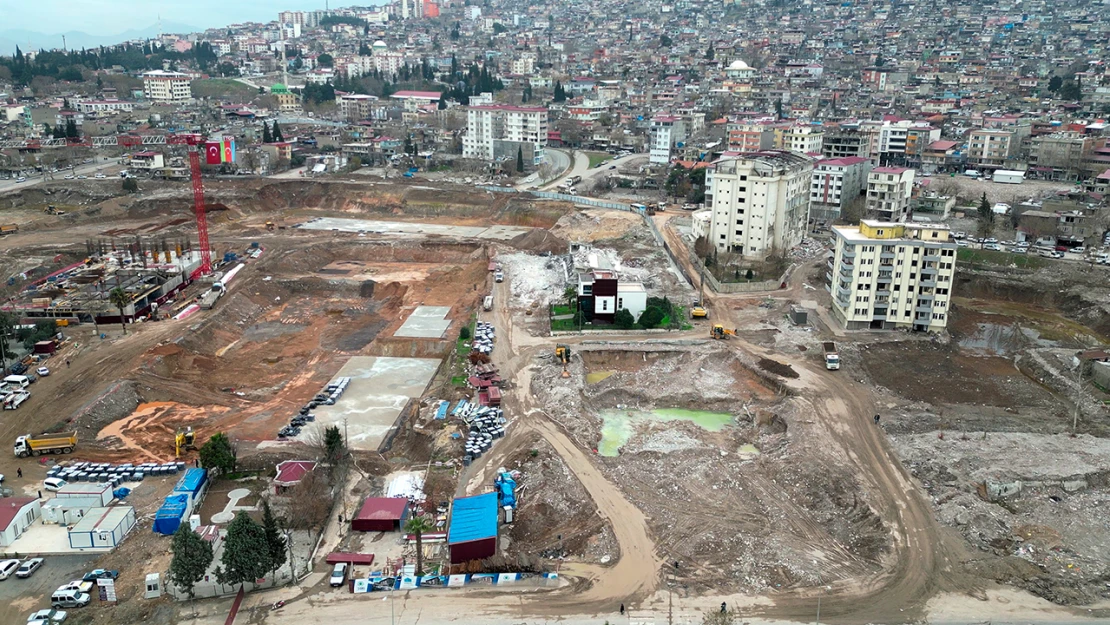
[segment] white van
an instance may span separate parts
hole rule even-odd
[[[17,559],[6,560],[0,561],[0,580],[6,580],[19,568],[21,561]]]
[[[6,384],[18,385],[20,387],[25,388],[30,385],[30,381],[28,377],[24,375],[9,375],[4,378],[3,382]]]
[[[969,177],[978,179],[982,176],[979,171],[975,170],[965,170],[963,175]]]
[[[51,607],[56,609],[65,608],[72,608],[83,607],[89,604],[91,599],[89,594],[83,593],[76,589],[57,590],[51,597]]]
[[[484,298],[483,307],[485,311],[491,311],[493,307],[493,295],[489,295]]]

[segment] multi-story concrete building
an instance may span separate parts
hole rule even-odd
[[[185,102],[192,99],[191,90],[191,79],[187,74],[160,70],[153,70],[142,75],[144,86],[144,96],[150,100],[166,102]]]
[[[774,128],[767,124],[759,123],[729,123],[726,127],[728,150],[740,152],[754,152],[774,148],[775,133]]]
[[[124,112],[129,112],[133,110],[133,103],[114,99],[106,99],[102,100],[82,100],[74,103],[76,110],[82,113],[99,113],[119,111]]]
[[[859,198],[866,189],[868,174],[872,166],[868,159],[860,157],[844,157],[835,159],[825,159],[816,162],[812,177],[810,193],[810,219],[822,221],[831,221],[839,218],[842,210],[847,204]]]
[[[899,167],[878,167],[870,171],[867,176],[867,188],[866,213],[882,221],[899,222],[906,220],[912,191],[915,171],[911,169]]]
[[[870,158],[871,154],[870,134],[862,133],[859,129],[851,128],[842,128],[835,131],[827,132],[823,138],[821,151],[824,157],[832,159],[847,157],[855,157]]]
[[[684,121],[680,116],[658,115],[651,120],[650,133],[650,155],[649,159],[651,163],[662,164],[669,163],[673,150],[677,144],[685,140],[686,130]]]
[[[824,132],[818,127],[807,125],[785,127],[779,136],[781,143],[778,147],[785,150],[809,154],[820,154],[822,151]]]
[[[997,130],[975,129],[968,134],[968,164],[978,167],[990,169],[1003,168],[1007,160],[1013,157],[1016,153],[1021,140],[1014,131],[1006,130]]]
[[[517,158],[518,150],[523,153],[525,161],[537,166],[543,162],[548,130],[548,108],[536,106],[519,106],[485,103],[477,104],[473,98],[468,111],[467,131],[463,138],[463,157],[499,161]]]
[[[380,100],[375,96],[360,94],[344,94],[336,97],[337,110],[343,119],[350,122],[355,122],[371,118],[374,104]]]
[[[832,294],[832,314],[845,329],[910,329],[916,331],[940,332],[946,327],[955,269],[957,244],[951,239],[948,226],[908,224],[862,220],[859,226],[834,226],[835,250],[826,275],[826,286]]]
[[[1031,138],[1029,162],[1030,170],[1045,178],[1065,180],[1077,180],[1081,175],[1084,161],[1094,145],[1095,137],[1084,136],[1076,132],[1060,132]]]
[[[769,256],[782,254],[800,242],[807,226],[813,159],[797,153],[784,151],[764,151],[744,154],[727,154],[710,167],[706,177],[707,192],[706,203],[712,210],[709,239],[719,251],[737,253],[748,259],[762,260]]]

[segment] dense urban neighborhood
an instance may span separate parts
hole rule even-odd
[[[100,4],[132,33],[100,46],[104,33],[38,34],[18,18],[0,36],[0,425],[14,452],[0,457],[0,621],[41,625],[296,623],[677,624],[882,623],[1101,623],[1110,618],[1110,197],[1110,21],[1104,1],[1001,0],[969,3],[608,0],[565,5],[484,0],[395,0],[364,7],[293,1],[247,22],[197,13],[206,30],[143,25],[117,0]]]

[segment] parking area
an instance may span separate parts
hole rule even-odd
[[[83,556],[66,556],[46,557],[44,565],[33,575],[26,579],[13,577],[0,582],[0,623],[25,623],[28,614],[36,610],[50,607],[49,595],[61,585],[78,578],[92,568],[91,563],[94,556]],[[93,606],[98,600],[94,595]]]

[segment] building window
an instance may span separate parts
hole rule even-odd
[[[607,299],[602,299],[602,308],[603,312],[608,310],[608,303]]]

